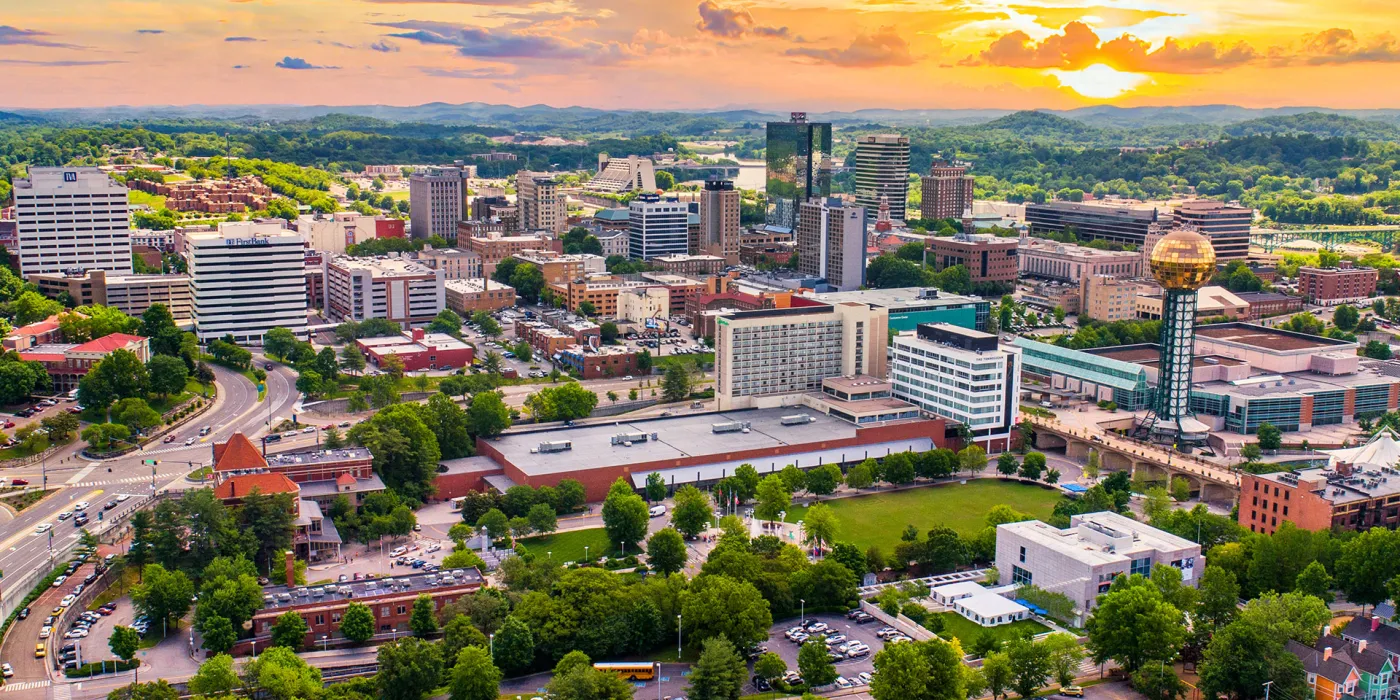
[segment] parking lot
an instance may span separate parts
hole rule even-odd
[[[886,643],[875,634],[884,626],[878,620],[864,624],[858,624],[842,615],[824,613],[808,615],[807,619],[825,623],[830,629],[825,633],[829,636],[844,635],[847,639],[843,644],[857,641],[869,647],[869,654],[855,658],[847,658],[833,663],[840,678],[851,679],[854,685],[861,685],[858,674],[874,672],[873,659]],[[770,630],[767,648],[769,652],[777,653],[784,661],[790,671],[797,671],[800,645],[786,638],[785,633],[800,623],[797,619],[789,619],[774,625]],[[759,692],[751,683],[746,688],[746,692]]]

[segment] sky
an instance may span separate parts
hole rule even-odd
[[[750,108],[815,111],[872,108],[1068,108],[1096,104],[1128,106],[1222,104],[1262,107],[1400,108],[1400,10],[1396,0],[1094,0],[1086,5],[1054,0],[283,0],[0,0],[0,109],[189,104],[406,105],[467,102],[664,110]]]

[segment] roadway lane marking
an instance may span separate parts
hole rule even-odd
[[[82,482],[84,478],[85,478],[95,470],[96,466],[89,466],[76,474],[66,482],[69,485],[74,485]]]
[[[2,692],[13,692],[25,690],[29,690],[47,687],[51,685],[51,681],[46,680],[36,681],[13,683],[6,683]]]

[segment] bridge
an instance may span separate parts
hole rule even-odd
[[[1202,501],[1232,501],[1238,496],[1241,478],[1237,472],[1194,456],[1123,438],[1111,433],[1063,424],[1056,419],[1022,414],[1021,419],[1035,427],[1035,447],[1042,449],[1063,448],[1068,458],[1086,462],[1090,450],[1098,450],[1102,471],[1129,471],[1132,476],[1151,481],[1169,481],[1176,477],[1185,478],[1190,485],[1192,493],[1198,495]]]
[[[1380,244],[1383,250],[1390,250],[1395,242],[1395,235],[1400,228],[1396,226],[1359,226],[1342,228],[1322,228],[1290,230],[1255,229],[1250,232],[1250,246],[1263,248],[1266,253],[1272,253],[1275,249],[1291,241],[1304,240],[1316,242],[1331,250],[1340,244],[1366,241]]]

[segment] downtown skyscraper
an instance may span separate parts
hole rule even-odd
[[[805,113],[795,111],[788,122],[771,122],[767,123],[766,167],[767,225],[796,230],[799,206],[811,198],[825,199],[831,195],[831,175],[832,129],[830,123],[812,123],[807,121]]]
[[[870,212],[878,211],[882,197],[887,198],[890,219],[902,221],[906,218],[909,180],[910,147],[908,137],[892,134],[873,134],[859,137],[856,142],[854,183],[856,203]]]

